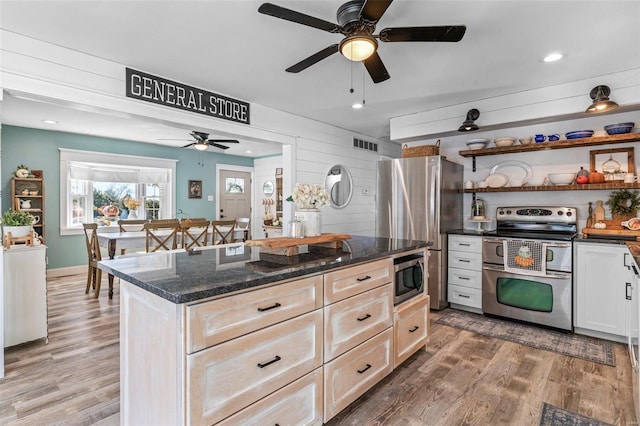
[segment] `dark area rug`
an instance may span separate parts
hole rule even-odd
[[[599,363],[615,367],[615,358],[613,345],[607,341],[580,335],[564,333],[544,328],[489,317],[481,315],[453,309],[448,309],[436,323],[470,331],[475,333],[521,344]]]
[[[544,403],[543,409],[540,421],[540,426],[613,426],[608,423],[602,422],[595,419],[591,418]]]

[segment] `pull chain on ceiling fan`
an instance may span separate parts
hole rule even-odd
[[[333,33],[339,33],[345,36],[341,42],[327,47],[286,69],[287,72],[298,73],[335,53],[339,52],[348,59],[354,61],[362,61],[367,71],[376,84],[391,78],[377,52],[378,42],[459,42],[463,37],[467,27],[463,25],[386,28],[380,31],[378,35],[373,34],[377,23],[391,4],[393,0],[352,0],[339,7],[337,13],[337,24],[317,18],[270,3],[264,3],[258,8],[259,13]]]

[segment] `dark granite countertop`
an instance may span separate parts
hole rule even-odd
[[[427,247],[431,242],[359,236],[354,236],[344,242],[342,250],[328,249],[321,249],[289,257],[261,253],[259,248],[242,245],[208,249],[193,254],[185,253],[158,253],[101,261],[98,266],[103,270],[174,303],[185,303],[298,277],[326,271],[337,268],[387,257],[406,251]]]

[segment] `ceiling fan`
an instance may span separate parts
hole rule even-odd
[[[217,148],[225,150],[229,148],[228,146],[222,145],[222,143],[239,143],[239,140],[221,139],[208,139],[209,134],[203,132],[193,131],[189,133],[195,140],[195,141],[182,147],[184,148],[192,146],[196,149],[202,151],[207,150],[208,146],[213,146]],[[181,139],[158,139],[161,140],[183,140]]]
[[[343,4],[337,9],[337,24],[317,18],[270,3],[264,3],[259,7],[258,12],[267,15],[319,29],[332,33],[339,33],[345,36],[341,42],[330,46],[316,53],[286,69],[287,72],[297,73],[339,51],[348,59],[355,61],[362,61],[374,83],[379,83],[391,78],[377,52],[378,40],[384,42],[459,42],[463,37],[467,27],[463,25],[383,28],[377,35],[373,34],[377,23],[394,0],[354,0]]]

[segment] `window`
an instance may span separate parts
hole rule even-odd
[[[245,179],[241,178],[226,178],[225,183],[226,189],[226,193],[244,193],[245,191]]]
[[[61,192],[60,217],[61,235],[82,233],[82,224],[104,218],[114,220],[122,218],[136,218],[157,219],[174,217],[175,205],[175,160],[60,149],[60,182]]]

